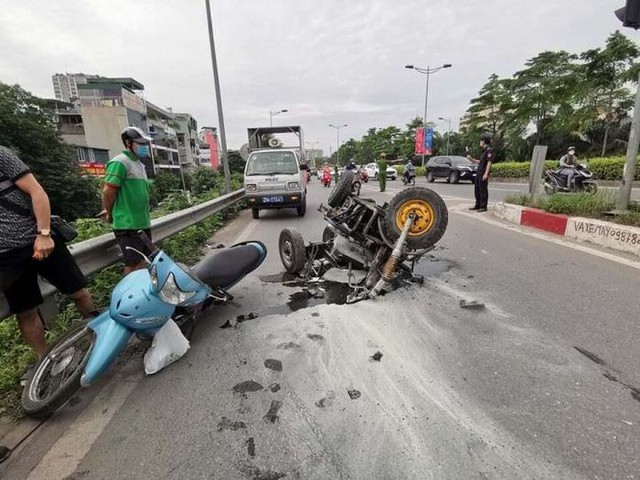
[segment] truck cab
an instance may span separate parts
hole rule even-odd
[[[258,219],[260,209],[266,209],[295,208],[300,217],[304,216],[306,211],[306,181],[304,169],[306,165],[301,166],[300,158],[297,151],[293,149],[284,149],[278,148],[257,150],[250,153],[246,163],[244,175],[245,197],[254,219]]]

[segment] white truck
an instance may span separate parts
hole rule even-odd
[[[296,208],[298,215],[302,217],[306,211],[306,174],[307,166],[303,159],[304,143],[302,130],[300,126],[283,126],[279,127],[248,128],[249,146],[249,154],[245,168],[244,176],[245,196],[247,203],[252,210],[253,218],[258,220],[260,209]],[[293,137],[297,140],[295,145],[286,146],[281,137]]]

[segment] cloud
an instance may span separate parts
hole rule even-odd
[[[533,2],[522,0],[434,0],[427,2],[418,0],[345,2],[336,0],[317,2],[294,0],[216,0],[212,5],[228,142],[232,149],[244,144],[247,127],[268,124],[270,110],[286,108],[290,111],[273,119],[276,124],[302,124],[307,141],[319,141],[326,152],[335,146],[335,131],[327,123],[346,123],[350,126],[341,133],[343,140],[360,137],[370,126],[403,125],[424,111],[425,77],[403,68],[406,63],[423,66],[450,63],[454,66],[431,77],[428,117],[453,117],[456,122],[491,73],[507,76],[521,68],[527,59],[546,49],[580,51],[602,45],[608,35],[620,26],[612,11],[620,5],[596,0],[565,0],[561,2]],[[0,81],[19,84],[40,96],[53,97],[51,74],[59,72],[82,72],[113,76],[132,76],[145,85],[145,94],[153,103],[193,114],[201,125],[217,125],[217,119],[204,2],[195,0],[135,1],[67,0],[63,2],[33,0],[3,5],[3,27],[0,31]]]

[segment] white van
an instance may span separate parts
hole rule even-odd
[[[306,166],[301,167],[298,154],[295,150],[281,149],[258,150],[251,153],[247,161],[244,175],[245,197],[255,219],[259,218],[259,209],[290,208],[296,208],[298,215],[302,217],[306,211],[306,183],[303,170]]]

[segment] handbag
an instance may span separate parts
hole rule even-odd
[[[57,215],[50,215],[50,227],[52,236],[61,240],[65,243],[68,243],[76,239],[78,235],[77,229],[73,225]],[[7,192],[11,189],[16,188],[14,183],[8,180],[0,183],[0,205],[1,205],[17,214],[31,218],[34,218],[32,210],[25,208],[10,201],[1,194]]]

